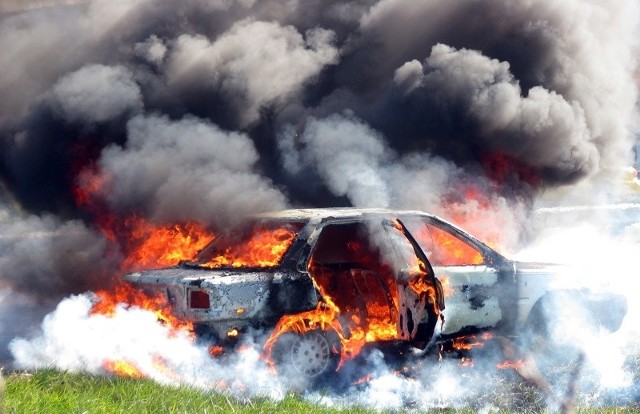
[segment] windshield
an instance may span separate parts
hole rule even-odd
[[[224,233],[217,237],[202,250],[190,264],[213,268],[271,268],[279,265],[282,259],[304,224],[297,222],[279,222],[256,222],[237,230]]]

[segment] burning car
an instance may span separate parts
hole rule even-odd
[[[558,278],[558,266],[519,263],[508,259],[459,228],[433,215],[417,211],[397,211],[374,209],[299,209],[253,216],[243,228],[218,235],[191,261],[184,261],[175,267],[127,274],[124,279],[141,289],[163,295],[177,317],[193,322],[197,334],[211,337],[218,341],[232,340],[251,328],[270,328],[273,332],[264,345],[268,359],[291,366],[306,377],[317,377],[340,368],[345,361],[355,357],[366,344],[396,343],[423,349],[429,344],[490,330],[509,336],[515,335],[525,326],[544,332],[549,316],[545,312],[570,297],[578,300],[580,307],[608,330],[618,329],[627,308],[623,297],[573,288],[555,290],[553,281]]]

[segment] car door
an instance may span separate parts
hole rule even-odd
[[[409,229],[431,262],[435,274],[443,285],[446,307],[443,313],[445,321],[441,333],[445,336],[472,332],[496,326],[503,318],[499,295],[500,271],[472,241],[465,239],[461,233],[453,231],[449,226],[439,226],[437,222],[421,218],[404,219]]]
[[[420,267],[421,260],[416,256],[416,249],[406,237],[400,226],[387,220],[378,219],[368,221],[333,223],[322,226],[314,245],[307,269],[322,293],[340,308],[340,322],[352,332],[363,332],[368,342],[402,339],[410,341],[427,342],[431,337],[437,316],[433,315],[436,304],[436,292],[428,264]]]
[[[367,336],[367,342],[377,340],[390,340],[396,338],[397,305],[393,298],[397,296],[390,268],[380,261],[379,251],[370,241],[368,228],[362,223],[346,222],[344,223],[331,223],[321,227],[315,242],[312,237],[314,244],[307,267],[310,274],[325,301],[331,301],[339,310],[339,320],[346,332]]]
[[[428,259],[402,221],[396,218],[392,220],[384,220],[382,224],[387,234],[389,249],[392,253],[392,259],[389,260],[390,253],[386,253],[387,261],[393,262],[393,267],[397,270],[395,275],[397,286],[399,310],[398,331],[401,338],[409,341],[418,348],[424,348],[433,335],[435,325],[445,306],[442,288]]]

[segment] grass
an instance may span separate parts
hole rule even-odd
[[[6,375],[4,392],[0,391],[0,414],[17,413],[201,413],[303,413],[371,413],[371,411],[360,408],[338,410],[314,405],[294,395],[288,396],[280,401],[265,399],[239,400],[222,394],[185,387],[177,388],[160,385],[150,380],[95,376],[47,370],[41,370],[29,374],[15,373]]]
[[[62,372],[50,369],[26,373],[12,373],[0,378],[0,414],[21,413],[75,413],[79,414],[110,413],[301,413],[315,413],[320,414],[339,413],[368,414],[376,411],[356,407],[338,409],[315,405],[296,395],[290,395],[280,401],[261,398],[240,400],[234,397],[215,392],[209,392],[193,388],[164,386],[150,380],[99,376]],[[495,385],[502,390],[492,399],[499,412],[510,412],[515,410],[509,404],[502,405],[499,400],[504,399],[520,399],[520,407],[514,411],[525,413],[543,412],[544,408],[539,405],[541,401],[521,401],[532,397],[531,390],[510,382]],[[595,409],[579,408],[577,413],[640,413],[640,408],[627,406]],[[474,409],[469,408],[461,410],[445,409],[429,410],[433,413],[473,413]],[[410,412],[426,412],[415,406]]]

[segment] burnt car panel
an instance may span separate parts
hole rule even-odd
[[[176,316],[189,320],[208,330],[219,338],[224,338],[230,329],[242,330],[249,326],[273,326],[281,316],[310,311],[323,301],[338,301],[344,333],[392,322],[393,332],[388,326],[376,336],[375,340],[407,340],[426,344],[434,331],[423,326],[435,326],[437,307],[443,300],[430,300],[409,284],[410,279],[429,278],[431,284],[435,279],[433,271],[428,263],[418,266],[425,258],[416,257],[422,251],[407,238],[402,229],[386,211],[364,213],[357,210],[326,210],[332,214],[313,212],[287,212],[253,218],[248,226],[235,233],[224,234],[205,247],[193,261],[184,262],[173,268],[134,273],[124,276],[126,280],[143,289],[165,294],[173,305]],[[276,249],[273,244],[283,242]],[[434,287],[433,294],[440,293]]]

